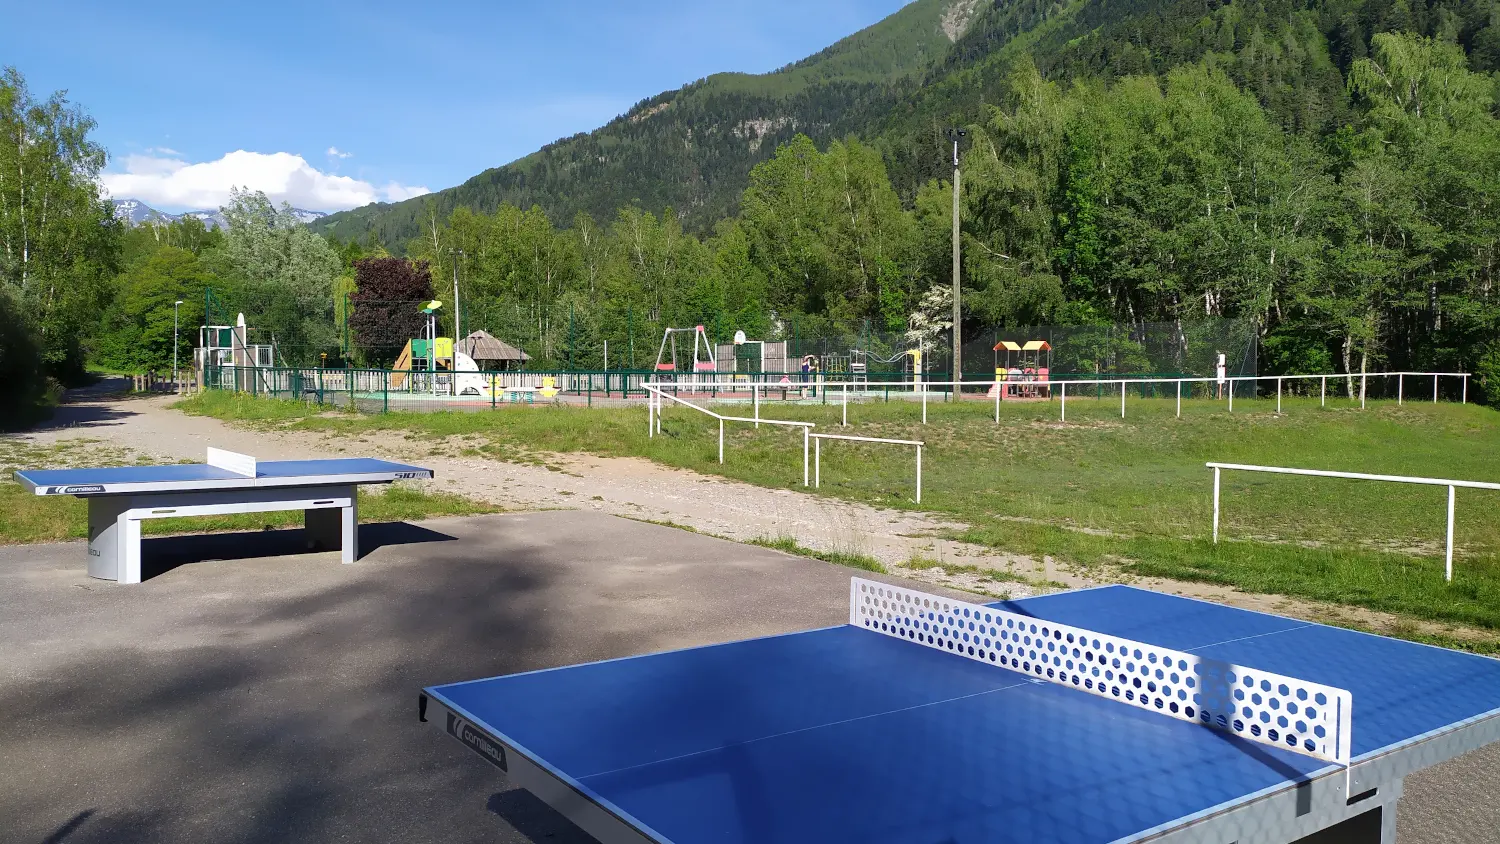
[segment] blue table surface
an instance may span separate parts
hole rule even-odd
[[[1136,835],[1327,768],[1327,763],[851,626],[833,628],[433,687],[428,693],[562,777],[604,806],[663,840],[733,842],[1103,842]],[[994,604],[1008,610],[1345,688],[1353,693],[1355,758],[1500,709],[1500,661],[1118,585]]]
[[[42,470],[26,470],[15,474],[38,486],[54,486],[104,484],[136,484],[232,480],[246,477],[229,471],[204,464],[164,465]],[[334,459],[271,461],[257,462],[257,478],[286,478],[357,474],[379,474],[408,471],[426,471],[420,468],[372,458],[336,458]]]

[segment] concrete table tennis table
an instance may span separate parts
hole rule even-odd
[[[341,549],[343,563],[353,563],[358,557],[357,524],[357,486],[367,484],[384,484],[400,480],[433,478],[432,470],[377,459],[349,458],[258,462],[254,457],[209,447],[205,464],[168,465],[17,471],[14,478],[37,495],[70,495],[88,500],[88,574],[93,577],[132,585],[141,581],[141,521],[148,519],[296,510],[304,510],[304,525],[309,547],[320,550]]]
[[[1404,776],[1500,739],[1500,660],[1124,586],[1109,586],[981,606],[855,577],[848,625],[431,687],[419,696],[419,714],[603,842],[955,844],[1094,844],[1149,841],[1176,844],[1393,844]]]

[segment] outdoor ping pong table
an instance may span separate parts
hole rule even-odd
[[[17,471],[14,478],[38,495],[71,495],[88,500],[88,575],[127,584],[141,582],[141,521],[146,519],[275,511],[302,510],[309,547],[325,550],[341,549],[344,564],[358,559],[356,487],[363,484],[384,484],[398,480],[433,478],[432,470],[375,459],[355,458],[258,462],[250,456],[209,447],[206,464]]]
[[[1028,844],[1141,841],[1265,844],[1395,841],[1395,809],[1405,775],[1500,739],[1500,660],[1122,586],[1102,587],[981,606],[855,578],[849,625],[432,687],[419,697],[419,712],[603,842],[1024,842]]]

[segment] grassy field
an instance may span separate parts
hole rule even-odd
[[[74,466],[129,465],[146,462],[97,440],[75,439],[62,441],[55,446],[37,447],[15,440],[0,440],[0,544],[50,542],[87,537],[87,502],[70,496],[41,497],[29,492],[13,479],[13,472],[23,468],[62,468]],[[409,486],[393,485],[374,492],[363,488],[359,492],[359,515],[362,522],[408,521],[445,515],[468,515],[495,511],[499,509],[448,493],[429,493]],[[303,518],[301,511],[148,520],[142,523],[143,534],[153,535],[224,531],[250,531],[300,526]]]
[[[1500,413],[1472,405],[1377,402],[1364,411],[1344,400],[1321,409],[1316,399],[1285,399],[1279,416],[1274,401],[1236,401],[1235,413],[1208,401],[1188,401],[1179,420],[1172,401],[1132,398],[1122,421],[1117,398],[1069,400],[1067,424],[1058,422],[1056,404],[1004,405],[997,425],[990,403],[932,404],[924,427],[917,404],[899,402],[851,405],[849,429],[839,429],[839,407],[769,405],[763,415],[818,423],[820,430],[925,441],[923,510],[948,514],[972,526],[961,538],[1014,553],[1051,556],[1070,565],[1225,584],[1249,591],[1307,597],[1500,630],[1500,521],[1492,517],[1497,494],[1459,490],[1455,582],[1442,580],[1446,488],[1225,473],[1221,544],[1210,543],[1211,479],[1205,460],[1484,480],[1500,480]],[[637,456],[770,487],[801,487],[801,434],[788,428],[729,426],[724,466],[717,464],[717,421],[686,408],[667,408],[663,436],[647,439],[644,409],[512,408],[489,412],[350,416],[285,402],[209,393],[182,403],[185,410],[253,424],[346,433],[392,429],[418,441],[465,435],[497,459],[533,460],[548,451]],[[824,449],[821,494],[880,506],[914,509],[911,448],[829,442]]]

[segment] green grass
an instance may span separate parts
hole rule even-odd
[[[841,551],[823,551],[800,545],[793,537],[781,536],[776,538],[760,538],[749,540],[749,544],[774,549],[787,553],[812,558],[847,567],[877,573],[887,573],[886,567],[873,557],[855,552]]]
[[[12,476],[15,471],[26,468],[63,468],[77,466],[129,465],[147,462],[94,439],[63,440],[54,446],[40,447],[13,440],[0,441],[0,544],[51,542],[88,537],[86,501],[69,496],[38,496],[24,489]],[[499,512],[499,508],[449,493],[424,491],[415,487],[399,484],[376,490],[359,490],[359,514],[362,522],[410,521],[441,516]],[[145,535],[227,531],[250,531],[301,526],[303,514],[299,511],[146,520],[141,527]]]
[[[821,495],[886,507],[937,512],[971,525],[959,538],[1039,559],[1047,554],[1073,567],[1218,583],[1255,592],[1311,598],[1500,630],[1500,520],[1493,519],[1496,493],[1458,491],[1455,582],[1443,581],[1445,488],[1238,473],[1224,474],[1222,543],[1210,544],[1211,474],[1202,464],[1217,461],[1483,480],[1500,480],[1500,412],[1472,405],[1374,402],[1364,411],[1346,400],[1286,399],[1278,416],[1273,401],[1236,401],[1234,414],[1209,400],[1186,401],[1179,420],[1171,400],[1129,398],[1127,419],[1120,419],[1118,397],[1099,400],[1069,398],[1067,424],[1058,422],[1056,403],[1006,404],[996,425],[991,403],[929,404],[929,425],[922,425],[917,404],[901,402],[852,405],[848,434],[925,440],[923,504],[914,504],[911,449],[841,442],[824,445]],[[725,466],[717,463],[717,421],[688,409],[668,407],[662,436],[647,438],[644,408],[513,407],[485,413],[401,413],[364,417],[335,414],[298,404],[210,393],[181,403],[184,410],[255,424],[342,433],[398,431],[419,444],[455,436],[480,437],[495,458],[534,461],[551,451],[639,457],[769,487],[802,489],[802,440],[795,429],[731,424],[727,429]],[[817,423],[821,430],[838,432],[839,407],[769,404],[763,415]]]

